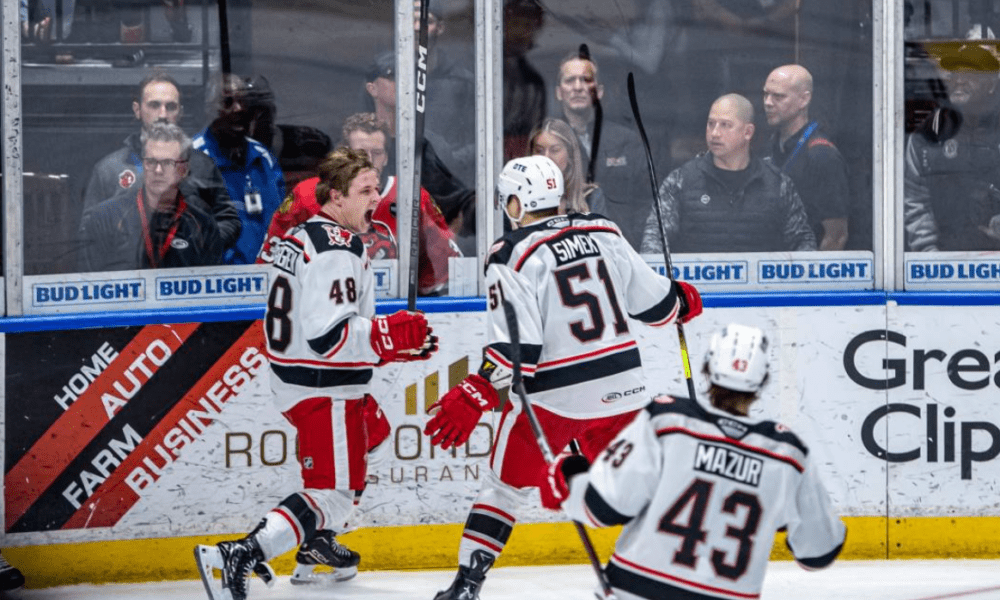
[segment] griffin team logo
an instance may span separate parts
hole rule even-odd
[[[323,228],[328,234],[329,243],[333,246],[350,246],[353,236],[351,232],[338,226],[324,224]]]
[[[128,189],[135,183],[137,178],[135,173],[131,169],[126,169],[118,175],[118,182],[119,186],[123,189]]]

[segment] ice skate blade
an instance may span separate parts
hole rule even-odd
[[[213,569],[221,569],[222,563],[221,555],[217,547],[213,546],[198,545],[194,550],[194,555],[205,590],[210,600],[232,600],[231,593],[221,587],[221,583],[217,584],[216,580],[213,573]]]
[[[316,565],[306,565],[298,564],[290,580],[293,585],[333,586],[338,583],[351,579],[356,576],[358,571],[357,567],[348,567],[336,569],[332,571],[314,572]]]

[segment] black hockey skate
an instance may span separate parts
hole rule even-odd
[[[495,560],[494,556],[482,550],[477,550],[472,553],[469,567],[459,565],[458,573],[452,584],[448,589],[441,591],[435,596],[434,600],[479,600],[479,591],[485,579],[486,573],[492,566]]]
[[[22,588],[25,582],[25,579],[22,573],[15,567],[11,565],[0,554],[0,591],[8,591]]]
[[[205,588],[210,600],[247,600],[250,573],[256,573],[270,588],[275,577],[273,571],[266,562],[259,544],[253,534],[239,540],[222,542],[214,546],[199,545],[195,549],[195,557]],[[220,569],[222,576],[221,589],[216,588],[212,569]]]
[[[329,530],[318,530],[314,535],[301,545],[296,555],[296,568],[290,580],[292,584],[299,585],[314,584],[327,585],[347,580],[353,578],[358,572],[357,567],[361,558],[359,554],[338,543],[333,532]],[[329,567],[332,571],[315,572],[316,567]]]

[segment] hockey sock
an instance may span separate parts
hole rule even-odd
[[[279,512],[280,507],[269,512],[265,517],[261,527],[257,529],[254,535],[260,546],[266,561],[280,555],[297,546],[295,530],[284,515]]]
[[[322,528],[325,524],[322,511],[314,497],[304,491],[287,497],[266,515],[263,527],[256,533],[256,537],[267,560],[292,549],[313,535],[317,529]]]
[[[516,520],[515,511],[528,500],[528,491],[514,488],[500,481],[493,471],[489,470],[483,479],[481,491],[468,516],[459,549],[459,565],[470,566],[473,554],[478,549],[497,557],[501,553],[509,538]]]

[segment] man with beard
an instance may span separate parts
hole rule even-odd
[[[810,119],[809,108],[812,98],[813,80],[809,71],[800,65],[790,64],[774,69],[765,81],[763,103],[768,124],[776,128],[771,144],[770,158],[773,164],[792,179],[801,198],[820,250],[843,250],[848,238],[848,208],[850,197],[847,166],[839,151],[820,126],[819,121]]]
[[[1000,143],[998,99],[998,74],[1000,62],[990,51],[976,44],[967,44],[940,60],[948,93],[949,103],[936,109],[908,139],[905,156],[904,221],[907,249],[913,251],[977,251],[1000,250]]]
[[[226,251],[225,264],[252,264],[264,240],[268,224],[285,195],[284,177],[277,160],[263,145],[247,136],[255,113],[250,109],[254,104],[254,96],[262,87],[251,78],[244,79],[232,74],[225,74],[214,86],[207,105],[210,113],[217,115],[207,128],[194,138],[193,147],[210,157],[216,164],[225,180],[230,195],[237,208],[242,224],[242,231],[234,246]]]
[[[103,202],[126,192],[134,192],[141,184],[143,176],[141,133],[146,132],[156,123],[177,125],[183,112],[179,85],[170,75],[158,72],[149,75],[139,84],[132,105],[134,116],[141,124],[141,130],[130,135],[125,139],[122,147],[101,159],[94,167],[84,193],[84,211],[88,210]],[[241,229],[240,219],[221,174],[210,158],[199,153],[191,156],[186,175],[181,182],[183,196],[190,198],[198,197],[208,206],[217,223],[223,243],[228,248],[235,243]]]

